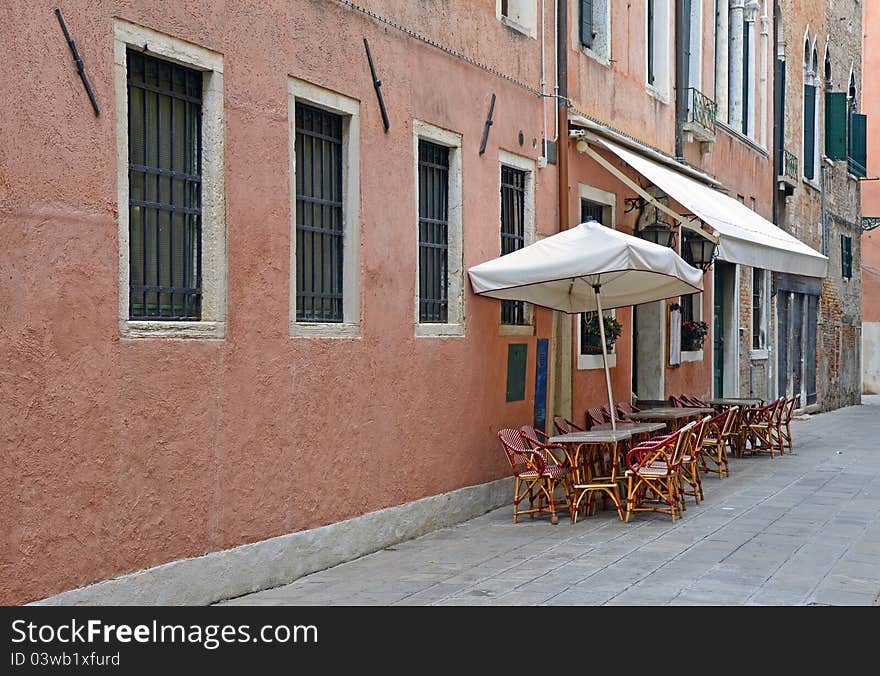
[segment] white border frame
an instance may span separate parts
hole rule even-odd
[[[412,124],[413,134],[414,223],[415,281],[413,297],[414,318],[414,332],[416,337],[464,337],[464,279],[462,209],[463,197],[462,162],[462,139],[461,134],[415,119]],[[418,147],[420,139],[448,147],[449,151],[448,221],[447,288],[448,308],[447,323],[423,323],[419,321],[419,253],[418,248],[419,186]]]
[[[360,229],[360,129],[359,101],[354,99],[293,77],[288,77],[288,90],[290,230],[289,325],[289,337],[350,338],[360,336],[361,286],[360,255],[361,242]],[[340,115],[343,119],[342,163],[343,167],[343,322],[316,322],[296,321],[296,202],[295,107],[297,101]]]
[[[118,283],[119,295],[118,322],[120,338],[169,338],[224,339],[226,335],[226,290],[227,280],[224,146],[225,142],[225,124],[223,90],[223,56],[202,47],[120,19],[114,19],[114,78],[116,122],[118,218]],[[129,185],[127,51],[129,47],[161,59],[203,72],[202,125],[202,294],[201,321],[129,320],[130,263],[129,258]]]
[[[498,193],[499,203],[499,247],[500,245],[500,218],[501,210],[500,191],[501,167],[505,166],[525,172],[524,217],[524,247],[534,243],[536,238],[535,215],[535,161],[530,158],[499,149],[498,160],[499,167],[498,171],[499,187]],[[531,303],[525,302],[525,315],[526,325],[510,325],[501,323],[499,314],[499,335],[503,336],[526,335],[535,335],[534,316],[534,307]]]

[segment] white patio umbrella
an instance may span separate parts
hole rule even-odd
[[[612,426],[616,431],[616,416],[607,361],[603,310],[640,304],[703,291],[703,271],[688,264],[672,249],[608,228],[593,220],[538,241],[521,249],[470,268],[468,272],[475,293],[500,299],[524,301],[570,314],[597,311],[599,318],[600,338]]]

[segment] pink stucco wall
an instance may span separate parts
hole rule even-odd
[[[103,111],[93,115],[49,2],[12,0],[0,12],[10,58],[0,62],[0,92],[16,106],[0,119],[0,304],[5,311],[0,330],[0,436],[4,459],[0,485],[0,602],[19,603],[151,565],[338,521],[362,513],[505,476],[509,472],[494,434],[498,428],[532,421],[536,338],[550,336],[549,312],[537,312],[535,337],[499,337],[499,302],[473,296],[466,281],[466,337],[445,339],[414,338],[413,315],[416,251],[412,118],[458,132],[463,136],[463,215],[465,268],[500,254],[498,148],[536,158],[540,152],[542,109],[537,96],[330,1],[252,3],[71,1],[60,3]],[[117,324],[117,209],[112,17],[116,16],[223,54],[225,87],[228,298],[226,340],[120,340]],[[287,84],[290,75],[361,101],[361,337],[354,339],[293,339],[288,336],[290,223]],[[442,16],[422,2],[362,2],[536,88],[540,80],[540,42],[513,32],[495,19],[493,1],[452,5]],[[509,342],[529,343],[527,401],[505,404],[506,354]],[[535,172],[538,231],[550,234],[557,224],[555,166]],[[361,38],[369,38],[390,116],[391,132],[383,133]],[[477,154],[491,93],[498,95],[488,151]]]

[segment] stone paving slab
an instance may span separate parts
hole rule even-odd
[[[683,517],[673,524],[667,515],[638,512],[630,523],[621,522],[614,511],[604,510],[573,525],[564,517],[555,527],[545,518],[512,523],[512,507],[506,507],[275,588],[222,602],[231,605],[842,605],[880,605],[880,426],[880,397],[865,397],[862,404],[793,421],[795,453],[771,458],[763,454],[731,460],[731,477],[704,476],[705,500],[698,506],[690,497]]]

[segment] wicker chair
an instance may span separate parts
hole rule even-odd
[[[604,424],[606,421],[601,407],[591,407],[586,409],[585,416],[586,429],[590,429],[594,426]]]
[[[694,438],[687,451],[682,457],[681,468],[681,483],[680,488],[682,495],[689,495],[695,498],[696,505],[700,503],[704,498],[701,476],[702,452],[703,441],[707,430],[706,423],[711,420],[711,416],[707,415],[696,423],[694,430]]]
[[[561,416],[554,416],[553,422],[556,429],[559,434],[567,434],[575,432],[581,432],[585,431],[583,428]]]
[[[791,423],[794,411],[798,407],[799,395],[795,395],[787,399],[783,408],[778,427],[778,432],[784,448],[788,449],[789,453],[794,453],[793,448],[793,442],[791,430]]]
[[[551,453],[547,453],[542,449],[529,448],[525,439],[519,430],[504,428],[497,433],[515,478],[514,505],[514,523],[517,523],[519,514],[529,514],[533,519],[535,514],[541,515],[547,512],[551,514],[551,524],[557,524],[556,506],[560,502],[555,498],[556,488],[562,487],[566,495],[566,501],[570,505],[570,491],[568,479],[572,469],[566,464],[559,464],[547,461],[547,456],[554,457]],[[527,496],[529,500],[529,509],[519,509],[520,502]]]
[[[741,453],[745,450],[745,443],[748,442],[750,454],[769,453],[772,459],[777,448],[781,446],[778,429],[780,409],[786,399],[782,398],[773,401],[763,406],[745,409],[742,420],[743,446]]]
[[[645,442],[634,447],[627,453],[626,462],[628,468],[625,473],[627,480],[627,503],[626,522],[637,511],[653,511],[671,514],[673,524],[677,515],[685,508],[680,485],[680,474],[682,458],[691,451],[694,439],[693,429],[698,422],[692,421],[677,431],[653,441]]]
[[[735,406],[720,412],[706,423],[706,432],[703,438],[702,447],[702,459],[701,470],[707,472],[717,471],[719,478],[723,478],[724,474],[730,475],[727,449],[732,437],[736,436],[734,425],[738,419],[739,408]],[[710,468],[707,461],[711,461],[715,468]]]

